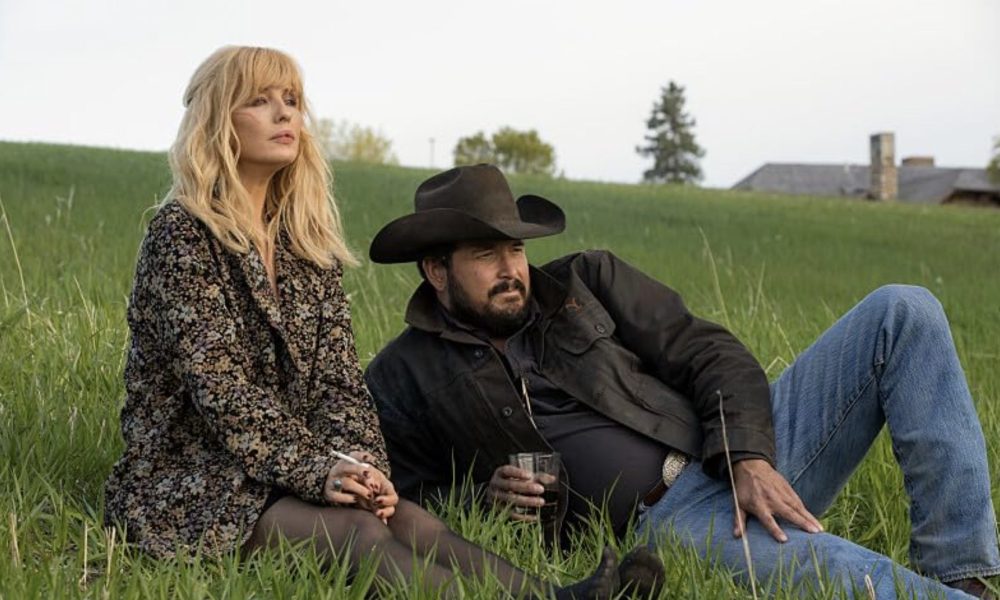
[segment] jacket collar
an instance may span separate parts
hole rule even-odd
[[[448,322],[441,312],[445,309],[439,303],[435,290],[427,281],[423,281],[410,298],[405,315],[405,322],[414,328],[457,341],[481,344],[485,343],[467,331],[459,328]],[[566,288],[554,278],[545,272],[533,266],[529,266],[529,275],[531,283],[531,292],[544,318],[550,317],[562,306],[567,294]]]
[[[313,294],[325,296],[324,287],[311,280],[317,276],[315,270],[307,267],[302,260],[292,254],[287,234],[282,231],[275,248],[275,267],[278,278],[279,299],[274,297],[261,256],[253,245],[247,254],[235,256],[240,272],[246,282],[253,300],[264,313],[271,328],[277,332],[287,348],[293,363],[300,372],[304,372],[303,349],[299,347],[299,341],[312,338],[295,330],[298,324],[296,319],[286,319],[282,314],[297,315],[303,326],[308,326],[317,316],[314,302],[310,302],[310,290],[316,290]]]

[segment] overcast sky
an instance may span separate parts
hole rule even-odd
[[[708,186],[729,186],[765,162],[868,162],[868,134],[884,130],[896,132],[897,156],[933,154],[941,166],[984,166],[993,136],[1000,134],[1000,3],[996,0],[816,0],[500,1],[484,2],[435,0],[286,2],[0,0],[0,140],[34,140],[164,151],[172,142],[182,113],[181,95],[194,68],[215,49],[227,43],[272,46],[288,51],[304,69],[306,92],[317,116],[348,120],[383,130],[404,165],[431,165],[430,139],[434,138],[433,166],[449,167],[454,144],[460,136],[505,125],[536,130],[556,148],[558,164],[570,178],[630,182],[639,180],[647,162],[634,152],[658,89],[672,79],[687,88],[688,111],[697,119],[696,137],[708,153],[702,162]]]

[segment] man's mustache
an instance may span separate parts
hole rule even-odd
[[[489,291],[488,296],[492,298],[495,295],[509,291],[514,290],[520,291],[523,295],[527,292],[524,285],[520,280],[514,279],[510,279],[508,280],[504,280],[492,287]]]

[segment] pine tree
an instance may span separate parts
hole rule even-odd
[[[698,161],[706,152],[696,143],[693,132],[695,121],[691,116],[684,112],[684,88],[671,80],[667,87],[662,88],[660,97],[654,105],[647,123],[648,133],[645,137],[647,145],[635,147],[640,155],[647,157],[652,156],[654,160],[654,165],[643,173],[643,180],[649,182],[682,183],[695,183],[703,177]]]

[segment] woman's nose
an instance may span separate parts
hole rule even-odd
[[[292,111],[292,107],[288,106],[283,99],[277,103],[277,108],[275,112],[275,118],[277,122],[288,121],[291,119]]]

